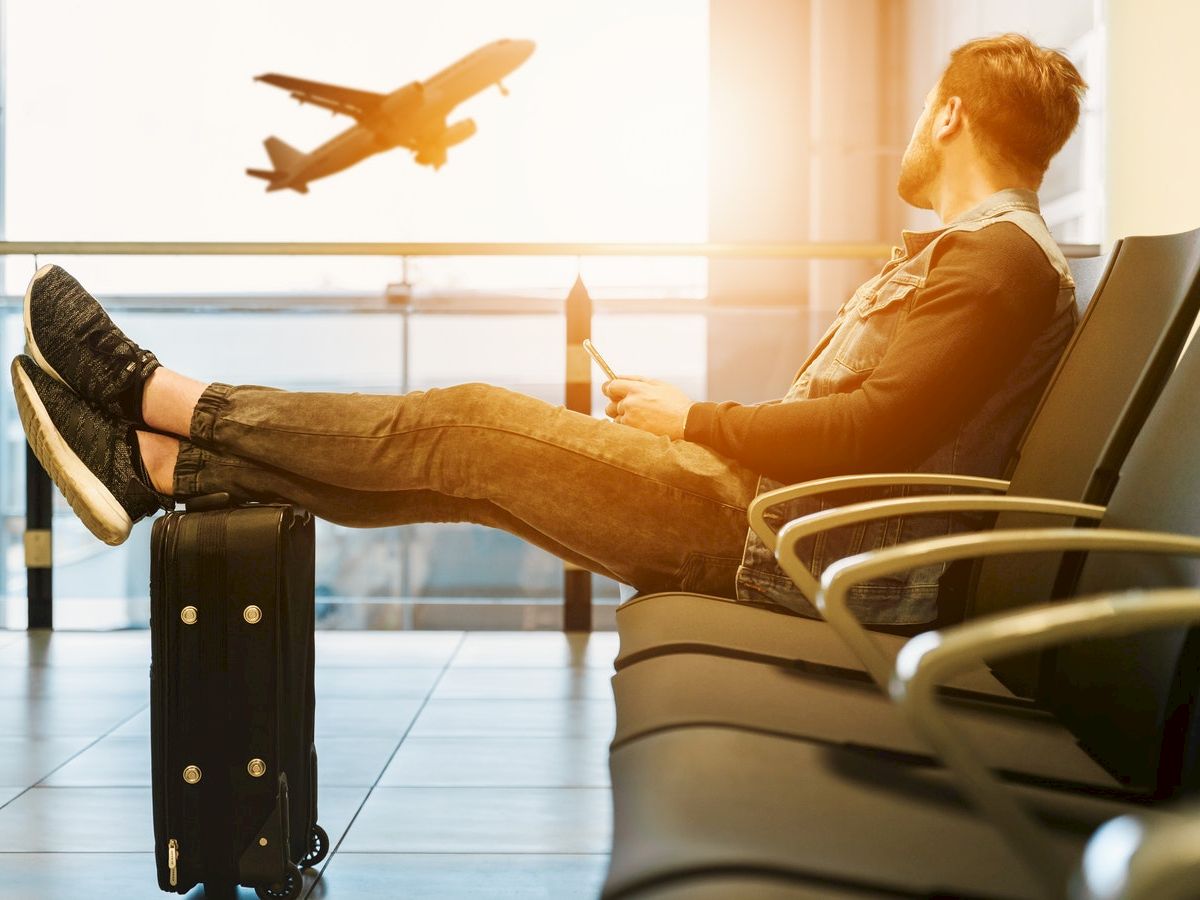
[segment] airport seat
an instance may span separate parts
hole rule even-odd
[[[1081,284],[1097,283],[1097,291],[1026,432],[1009,481],[989,479],[945,479],[969,488],[1041,498],[1102,502],[1110,492],[1113,476],[1173,365],[1200,306],[1200,229],[1177,235],[1126,239],[1116,250],[1104,274],[1097,276],[1098,261],[1072,263]],[[654,656],[684,652],[754,660],[862,680],[863,667],[824,622],[723,599],[679,592],[640,596],[618,608],[617,623],[622,645],[616,663],[618,670]],[[990,560],[981,569],[971,614],[1048,599],[1059,564],[1055,555],[1032,561]],[[765,508],[787,496],[888,481],[892,475],[828,479],[785,488],[759,498],[751,509],[751,523],[770,544],[776,540],[765,520]],[[972,691],[1007,696],[1009,690],[982,670],[958,685]],[[1044,515],[1003,513],[997,527],[1050,523]],[[874,638],[894,655],[908,635],[877,632]],[[938,476],[899,476],[909,483],[938,482]],[[815,592],[815,576],[801,572],[806,592]],[[810,518],[826,517],[837,511],[829,510]]]
[[[1194,790],[1200,785],[1196,696],[1200,681],[1195,642],[1186,640],[1200,620],[1200,590],[1190,588],[1116,593],[1003,613],[913,638],[899,656],[891,693],[905,716],[947,765],[940,769],[925,761],[829,741],[793,739],[720,725],[669,729],[623,745],[613,752],[614,846],[604,897],[648,897],[674,883],[677,897],[704,896],[689,889],[732,875],[767,887],[761,895],[747,887],[738,897],[786,897],[789,882],[804,890],[860,891],[869,895],[1027,897],[1063,897],[1069,875],[1080,863],[1088,836],[1111,817],[1143,811],[1144,805]],[[1054,702],[1057,713],[1100,689],[1104,713],[1084,738],[1098,762],[1116,769],[1143,755],[1146,699],[1158,698],[1180,703],[1171,728],[1148,793],[1132,802],[1114,793],[1055,784],[1004,784],[990,773],[979,749],[942,711],[937,686],[946,670],[970,664],[978,654],[999,656],[1062,645],[1086,648],[1055,670]],[[1063,535],[1063,528],[980,534],[981,540],[1003,544]],[[1108,664],[1115,655],[1137,663],[1148,675],[1145,683],[1132,683]],[[1161,652],[1167,637],[1174,640],[1177,653]]]
[[[615,747],[665,729],[719,724],[793,737],[855,745],[885,752],[927,756],[927,748],[878,687],[749,660],[696,653],[678,653],[644,660],[617,672],[612,680],[617,710]],[[1141,587],[1200,586],[1200,494],[1193,489],[1200,480],[1194,461],[1200,457],[1200,417],[1191,414],[1200,391],[1200,343],[1191,344],[1174,370],[1128,453],[1110,501],[1096,527],[1076,529],[1073,539],[1080,547],[1115,548],[1121,555],[1096,553],[1085,561],[1079,577],[1079,591],[1093,593]],[[988,765],[1022,777],[1053,778],[1115,789],[1128,785],[1147,793],[1161,754],[1156,750],[1167,727],[1166,695],[1148,691],[1136,700],[1146,710],[1143,743],[1147,758],[1105,771],[1076,739],[1088,733],[1092,717],[1103,721],[1107,710],[1080,693],[1062,710],[1044,686],[1037,709],[1024,704],[982,704],[960,696],[951,698],[956,726],[969,732]],[[824,610],[844,599],[853,583],[875,577],[883,564],[902,572],[916,548],[937,543],[926,540],[837,562],[825,572],[816,603]],[[990,539],[1022,532],[1007,529],[980,535],[957,535],[943,540],[940,559],[970,559],[975,553],[1002,554],[1016,562],[1068,542],[1036,541],[1019,553]],[[888,648],[874,648],[875,635],[853,622],[843,608],[826,613],[832,628],[871,662],[867,667],[881,687],[888,688],[893,659]],[[778,552],[785,569],[789,569],[801,520],[787,525],[779,535]],[[1102,666],[1084,659],[1086,669],[1112,667],[1133,683],[1145,672],[1121,658],[1106,658]],[[930,497],[883,501],[879,505],[938,506],[953,498]],[[1047,665],[1046,679],[1054,679],[1056,666],[1075,666],[1074,651],[1061,651]],[[1134,690],[1098,677],[1092,682],[1095,694],[1107,701],[1116,689]],[[1118,536],[1130,533],[1147,536],[1132,554]],[[969,497],[970,503],[1021,503],[1020,498]],[[1165,658],[1184,652],[1167,645],[1162,651]],[[1033,529],[1030,534],[1064,533]],[[982,669],[981,660],[965,672]]]
[[[625,666],[615,677],[619,728],[611,757],[615,841],[605,896],[704,896],[711,878],[740,883],[745,897],[808,896],[812,891],[997,896],[1058,896],[1065,870],[1078,863],[1086,838],[1106,817],[1198,786],[1196,691],[1200,682],[1200,643],[1186,626],[1200,621],[1200,594],[1190,592],[1191,604],[1175,605],[1186,616],[1158,623],[1172,626],[1129,637],[1090,640],[1052,652],[1038,682],[1039,710],[1022,709],[1019,701],[980,703],[935,687],[977,670],[1004,648],[959,655],[959,663],[925,677],[925,706],[941,696],[936,729],[919,723],[904,706],[894,711],[877,691],[848,695],[846,679],[729,657],[676,653]],[[851,584],[914,564],[986,556],[1054,550],[1056,555],[1105,547],[1123,552],[1088,555],[1077,582],[1080,591],[1200,584],[1200,509],[1193,461],[1200,446],[1200,425],[1189,410],[1200,386],[1200,344],[1168,358],[1169,383],[1133,441],[1099,528],[1008,529],[942,538],[868,553],[836,563],[824,574],[816,602],[828,618]],[[1027,641],[1038,632],[1030,618],[1052,614],[1086,629],[1120,604],[1082,600],[991,616],[913,639],[900,653],[899,669],[915,669],[911,656],[1007,622]],[[871,642],[864,668],[880,679],[879,666],[893,663],[892,637],[859,629],[854,640]],[[804,522],[798,519],[780,531],[777,552],[784,563]],[[1039,826],[1011,802],[1013,796],[1037,805]],[[942,503],[945,497],[880,501],[882,505]],[[982,804],[1000,825],[965,804],[964,796]],[[949,770],[936,767],[931,748],[953,763]],[[697,657],[699,669],[670,665]],[[635,726],[626,713],[636,707],[643,721]],[[992,766],[1009,778],[997,783]],[[1022,728],[1034,738],[1022,747]],[[831,682],[844,693],[824,693]],[[1138,613],[1136,598],[1123,606]]]

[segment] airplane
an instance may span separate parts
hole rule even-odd
[[[267,192],[288,189],[307,194],[309,182],[337,173],[376,153],[402,146],[412,151],[416,162],[438,169],[447,162],[447,149],[471,137],[476,131],[474,120],[467,118],[448,125],[446,119],[454,107],[493,84],[507,97],[508,91],[501,80],[527,60],[536,47],[534,41],[502,39],[483,46],[423,82],[415,81],[386,95],[269,73],[253,79],[290,91],[293,99],[354,118],[358,123],[306,155],[274,136],[263,141],[273,169],[246,168],[246,174],[268,181]]]

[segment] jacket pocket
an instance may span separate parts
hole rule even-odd
[[[900,323],[907,315],[917,285],[911,283],[891,281],[873,294],[866,297],[847,326],[847,332],[834,357],[836,363],[853,373],[860,375],[870,373],[880,362]]]

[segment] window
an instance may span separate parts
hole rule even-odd
[[[578,0],[371,2],[210,3],[200,8],[133,0],[103,4],[10,0],[5,5],[5,234],[9,240],[203,241],[510,241],[651,242],[702,241],[707,237],[707,3],[703,0]],[[57,259],[110,303],[131,332],[170,363],[199,377],[313,389],[388,391],[483,378],[561,400],[561,319],[552,315],[490,317],[409,315],[385,302],[388,285],[409,282],[416,293],[563,296],[579,271],[598,297],[693,297],[705,292],[704,261],[534,258],[293,258],[109,256]],[[529,600],[557,603],[562,570],[555,560],[500,533],[460,525],[355,532],[323,525],[317,566],[326,624],[401,627],[471,624],[462,616],[510,605],[492,624],[556,627],[556,609],[526,608]],[[307,152],[353,124],[251,79],[268,71],[383,93],[429,77],[483,44],[505,37],[535,40],[536,53],[506,79],[507,98],[492,87],[463,103],[448,119],[474,118],[478,133],[452,149],[440,171],[417,165],[407,150],[391,150],[310,186],[310,193],[272,192],[242,170],[268,164],[261,141],[272,134]],[[63,627],[114,627],[145,623],[149,532],[144,522],[125,546],[109,550],[89,537],[63,506],[55,523],[56,622]],[[594,331],[610,356],[636,368],[654,348],[677,348],[658,368],[701,388],[706,333],[700,317],[637,317],[637,328],[599,315]],[[22,436],[8,392],[0,401],[3,610],[0,627],[24,625]],[[40,260],[14,257],[5,260],[5,292],[17,299]],[[9,358],[21,348],[19,309],[13,299],[0,320],[0,342]],[[455,599],[454,612],[394,602],[421,596]]]

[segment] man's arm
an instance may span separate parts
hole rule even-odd
[[[974,410],[979,408],[1027,353],[1033,341],[1054,315],[1059,276],[1032,239],[1011,223],[997,223],[974,233],[951,234],[940,245],[926,284],[874,372],[853,392],[771,405],[745,406],[735,403],[698,402],[688,409],[684,437],[704,444],[773,479],[787,483],[831,475],[909,469],[927,456]]]

